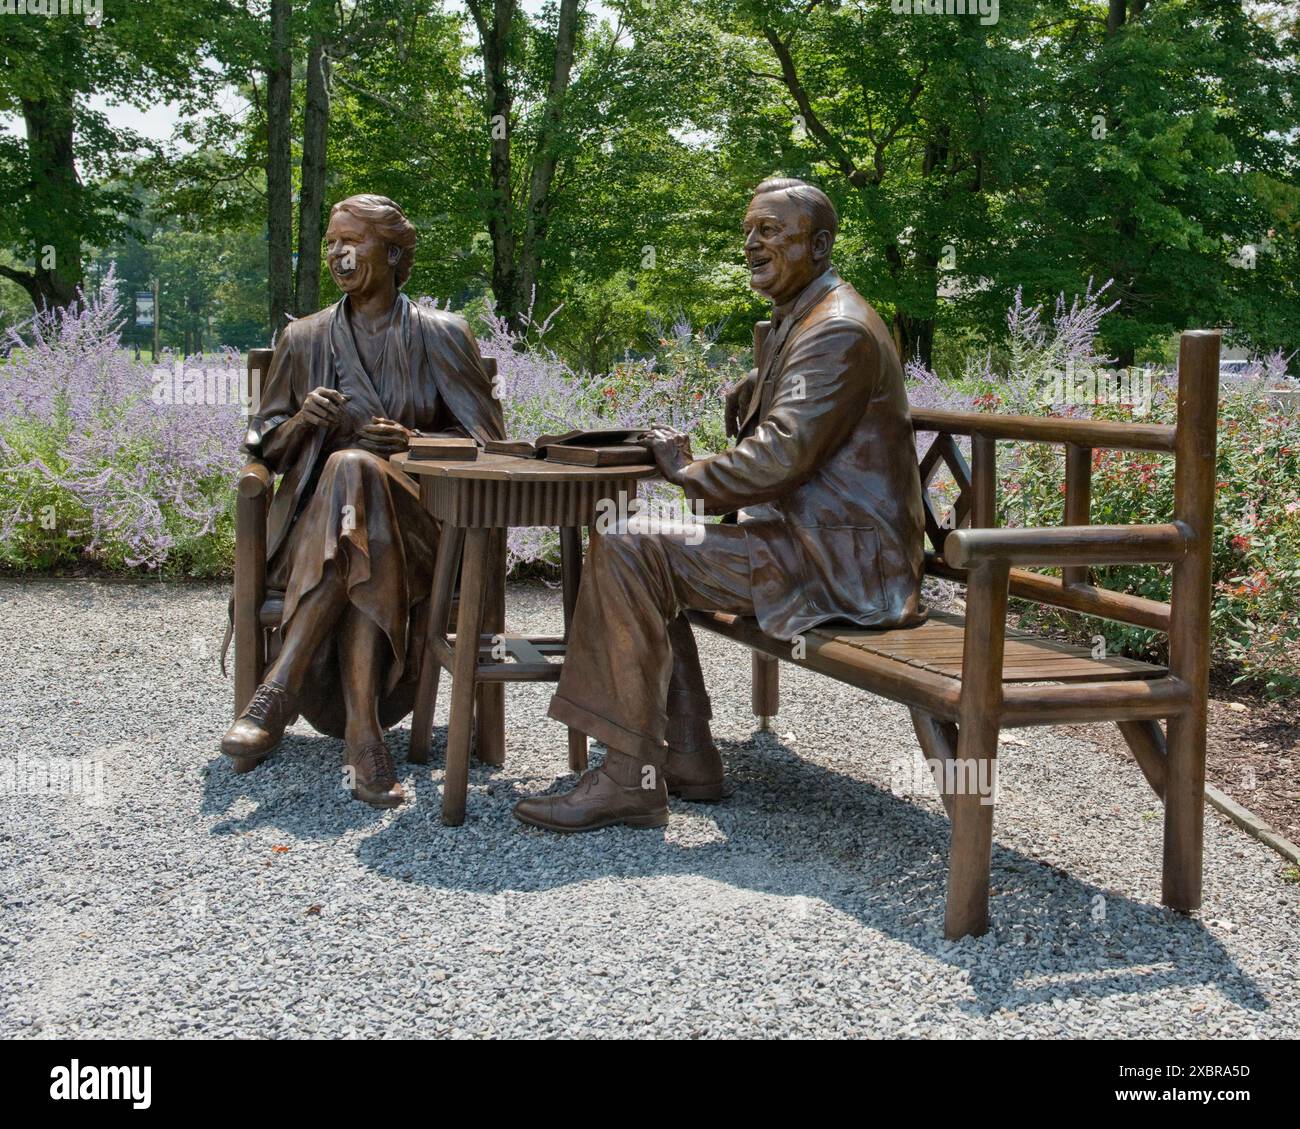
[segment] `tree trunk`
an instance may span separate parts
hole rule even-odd
[[[320,305],[321,258],[324,214],[325,167],[330,110],[329,73],[330,62],[322,35],[317,33],[312,36],[308,56],[299,209],[298,261],[295,312],[299,317],[316,311]]]
[[[28,163],[31,189],[29,207],[32,211],[29,228],[35,235],[33,272],[6,271],[6,275],[23,286],[38,309],[64,307],[75,301],[82,280],[81,243],[82,187],[77,174],[74,153],[74,96],[71,91],[60,91],[57,97],[21,101],[27,138]]]
[[[532,305],[551,202],[549,193],[558,162],[557,143],[565,95],[570,79],[578,21],[578,0],[561,0],[554,67],[541,122],[534,160],[519,277],[520,301]]]
[[[900,310],[895,312],[891,329],[896,350],[902,363],[906,364],[913,360],[918,360],[928,368],[932,368],[935,325],[934,318],[918,318]]]
[[[1106,39],[1114,38],[1126,24],[1129,18],[1140,16],[1146,5],[1146,0],[1131,0],[1131,13],[1129,9],[1130,0],[1110,0],[1106,29]],[[1118,283],[1122,279],[1124,283],[1115,312],[1122,318],[1128,318],[1132,312],[1131,289],[1132,279],[1128,277],[1128,265],[1123,263],[1111,268],[1110,275]],[[1116,218],[1116,226],[1121,238],[1121,247],[1135,247],[1138,234],[1138,223],[1131,206],[1125,203],[1123,213]],[[1136,352],[1131,345],[1120,350],[1116,357],[1117,366],[1122,369],[1132,368]],[[1119,125],[1118,115],[1112,110],[1108,115],[1107,128],[1114,131]]]
[[[508,72],[510,31],[518,0],[494,0],[489,21],[485,0],[467,0],[478,30],[482,52],[489,119],[488,124],[490,144],[489,174],[490,190],[488,226],[493,248],[492,281],[496,312],[513,329],[520,328],[523,308],[520,299],[516,261],[516,230],[512,189],[510,119],[513,101]]]
[[[271,0],[271,53],[266,73],[268,153],[267,175],[268,265],[269,315],[271,334],[277,334],[287,323],[293,300],[292,249],[291,111],[292,65],[289,31],[291,0]]]
[[[1108,11],[1106,23],[1106,33],[1108,38],[1113,37],[1124,24],[1127,17],[1127,0],[1109,0]]]

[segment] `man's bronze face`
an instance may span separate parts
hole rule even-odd
[[[807,210],[784,191],[763,193],[751,201],[744,220],[744,253],[751,272],[749,285],[779,306],[797,296],[825,267],[826,233],[813,233]]]
[[[337,286],[346,294],[360,297],[377,292],[394,276],[396,265],[400,257],[400,250],[378,237],[369,224],[346,211],[337,211],[331,217],[326,235],[326,251],[329,270]]]

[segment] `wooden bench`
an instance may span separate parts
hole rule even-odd
[[[826,625],[790,642],[766,636],[752,618],[692,611],[693,623],[752,648],[754,714],[765,720],[778,712],[778,660],[789,661],[909,707],[920,747],[934,771],[952,826],[944,933],[950,938],[987,931],[993,816],[993,797],[965,784],[992,779],[1001,728],[1114,721],[1164,806],[1163,905],[1190,913],[1201,903],[1205,749],[1208,687],[1211,542],[1213,529],[1220,334],[1198,330],[1181,336],[1176,426],[914,409],[914,430],[935,435],[917,462],[926,501],[926,573],[966,585],[966,615],[935,613],[918,628],[874,631]],[[1172,454],[1176,460],[1174,510],[1168,525],[1089,526],[1092,451],[1101,447]],[[1055,528],[995,528],[996,443],[1000,440],[1056,444],[1066,447],[1065,526]],[[1168,669],[1121,658],[1095,658],[1090,650],[1006,630],[1008,596],[1168,633]],[[1169,604],[1093,586],[1088,566],[1165,562],[1173,567]],[[943,463],[959,488],[950,531],[941,521],[927,489]],[[1026,566],[1058,566],[1060,578],[1029,571]],[[969,466],[955,437],[972,440]]]

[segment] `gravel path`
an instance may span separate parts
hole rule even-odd
[[[230,686],[216,667],[227,593],[218,587],[81,581],[0,582],[0,657],[7,722],[0,737],[0,1036],[196,1036],[1001,1036],[1188,1037],[1293,1035],[1300,1025],[1295,946],[1300,891],[1276,855],[1207,812],[1206,909],[1195,921],[1159,909],[1160,807],[1135,768],[1056,730],[1017,731],[1003,748],[989,936],[948,944],[941,932],[948,827],[937,798],[909,786],[914,740],[903,708],[784,666],[783,709],[774,734],[753,734],[746,654],[711,636],[699,639],[734,794],[716,807],[675,803],[667,831],[610,830],[568,839],[521,827],[509,814],[517,797],[545,790],[566,771],[564,731],[545,719],[546,686],[511,687],[506,767],[473,766],[466,825],[448,830],[438,821],[441,749],[431,769],[404,765],[405,728],[389,737],[414,803],[388,814],[355,803],[341,790],[341,745],[298,724],[272,761],[237,778],[216,751],[229,714]],[[523,585],[510,591],[510,628],[556,629],[559,594]],[[77,769],[62,794],[29,795],[33,770]]]

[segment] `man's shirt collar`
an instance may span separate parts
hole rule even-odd
[[[788,319],[798,320],[822,297],[842,281],[832,267],[828,267],[825,271],[806,286],[797,296],[786,303],[774,307],[772,317],[773,331]]]

